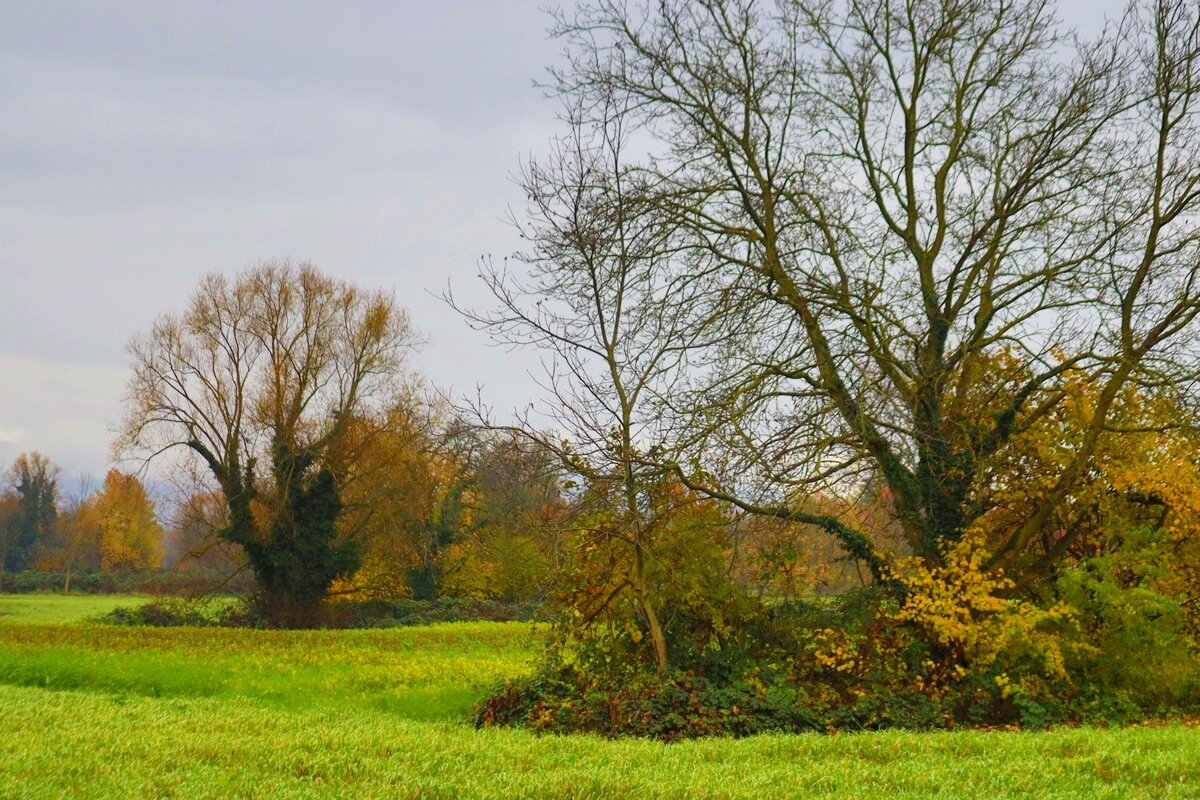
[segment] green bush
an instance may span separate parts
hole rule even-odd
[[[1141,594],[1106,593],[1095,588],[1087,595],[1094,606],[1073,613],[1109,619],[1108,626],[1089,618],[1064,635],[1064,649],[1072,653],[1065,678],[1019,651],[975,667],[927,640],[918,625],[897,621],[896,602],[881,591],[865,590],[804,602],[759,606],[747,617],[727,620],[724,635],[705,648],[673,647],[673,669],[656,675],[636,625],[614,621],[573,630],[558,626],[540,669],[533,676],[501,685],[481,705],[475,718],[478,725],[518,725],[549,733],[587,732],[607,736],[644,736],[670,741],[700,736],[743,736],[772,731],[784,732],[901,729],[926,730],[962,727],[1044,727],[1066,723],[1121,723],[1200,711],[1196,662],[1170,603]],[[1063,577],[1064,598],[1073,599],[1096,579],[1092,574]],[[669,628],[676,636],[707,624],[676,611]],[[1116,652],[1121,643],[1138,646],[1133,652]],[[1164,660],[1153,658],[1153,647],[1163,647]]]
[[[488,621],[529,621],[544,618],[544,610],[541,605],[530,603],[508,603],[462,598],[442,598],[434,601],[400,600],[341,601],[326,604],[316,619],[319,628],[371,628],[433,624],[443,622]],[[135,607],[118,608],[98,619],[105,624],[162,626],[194,626],[217,625],[228,627],[270,627],[270,620],[257,613],[253,603],[225,603],[216,608],[204,601],[168,598]]]
[[[1075,626],[1066,650],[1069,672],[1078,685],[1084,707],[1099,715],[1120,720],[1135,719],[1148,711],[1174,708],[1200,695],[1200,663],[1197,659],[1197,644],[1189,634],[1185,608],[1181,599],[1161,590],[1169,575],[1164,549],[1169,546],[1161,532],[1139,527],[1125,533],[1121,549],[1086,559],[1060,576],[1056,585],[1059,594],[1073,611]]]
[[[175,598],[170,598],[132,607],[119,607],[98,618],[98,621],[105,624],[162,627],[200,627],[220,624],[233,609],[223,609],[214,614],[202,604]]]

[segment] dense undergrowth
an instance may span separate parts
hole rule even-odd
[[[0,593],[43,593],[68,591],[89,594],[128,594],[189,597],[210,595],[215,592],[247,594],[255,589],[252,576],[242,573],[232,575],[223,570],[196,568],[187,570],[105,571],[96,570],[75,574],[59,572],[31,570],[0,573]]]
[[[375,600],[330,602],[323,605],[311,623],[313,628],[379,628],[452,622],[480,621],[501,622],[545,620],[546,611],[541,604],[524,602],[518,603],[451,597],[432,600]],[[259,613],[252,601],[244,602],[231,598],[165,598],[135,605],[117,607],[100,617],[98,621],[115,625],[136,625],[157,627],[210,626],[258,628],[274,627],[271,619]]]
[[[958,635],[939,638],[927,619],[912,614],[913,598],[901,604],[884,591],[868,589],[804,602],[755,606],[715,622],[713,617],[676,612],[668,626],[672,668],[659,675],[647,657],[640,630],[630,619],[574,628],[560,624],[538,672],[501,685],[478,710],[477,724],[520,725],[543,731],[645,736],[667,740],[716,735],[744,736],[768,732],[842,731],[896,728],[926,730],[971,727],[1041,728],[1064,724],[1126,724],[1200,714],[1200,667],[1177,604],[1151,592],[1126,592],[1104,599],[1096,587],[1068,610],[1053,611],[1007,601],[989,614],[968,615]]]

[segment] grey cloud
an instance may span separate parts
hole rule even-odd
[[[119,418],[125,342],[162,312],[179,309],[203,272],[231,271],[271,258],[306,259],[349,279],[394,290],[431,340],[414,362],[434,383],[466,390],[481,382],[500,409],[522,404],[537,389],[522,373],[538,364],[535,355],[496,351],[432,296],[449,281],[467,302],[483,300],[475,275],[477,258],[487,251],[502,257],[520,244],[501,217],[523,198],[510,179],[523,154],[541,152],[557,129],[555,105],[530,85],[556,57],[560,46],[544,37],[549,21],[536,0],[462,0],[162,2],[43,0],[0,5],[0,321],[0,431],[24,430],[20,440],[0,442],[0,461],[29,446],[99,474],[107,458],[107,426]],[[1064,7],[1068,21],[1094,26],[1099,15],[1083,0]]]

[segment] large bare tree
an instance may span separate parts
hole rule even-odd
[[[128,348],[133,360],[125,421],[118,444],[121,451],[150,458],[180,448],[201,460],[224,495],[228,514],[219,536],[243,548],[260,584],[266,612],[281,622],[301,624],[308,620],[333,580],[357,569],[360,555],[353,543],[337,539],[336,523],[341,509],[336,477],[327,457],[352,422],[370,416],[392,400],[404,354],[417,340],[406,313],[388,293],[364,291],[308,266],[277,263],[259,266],[230,279],[214,272],[203,279],[184,314],[160,316],[149,332],[133,338]]]
[[[687,482],[749,509],[821,525],[879,572],[886,559],[840,519],[802,514],[798,499],[882,481],[913,552],[934,564],[986,510],[989,467],[1015,439],[1065,402],[1067,377],[1083,375],[1096,392],[1076,444],[1050,488],[1030,498],[1021,522],[993,547],[992,567],[1034,572],[1069,546],[1070,529],[1048,550],[1031,546],[1086,473],[1099,440],[1115,435],[1114,408],[1131,385],[1182,387],[1192,376],[1200,299],[1200,27],[1195,4],[1177,0],[1136,2],[1097,37],[1083,42],[1058,23],[1051,0],[778,0],[668,0],[646,4],[596,0],[557,20],[569,57],[551,87],[581,110],[583,127],[611,126],[612,109],[645,156],[622,167],[672,231],[671,283],[690,286],[692,326],[710,326],[724,344],[692,353],[693,389],[664,406],[680,424],[680,464],[724,457],[722,475],[679,467]]]

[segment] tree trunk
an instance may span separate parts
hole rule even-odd
[[[321,620],[321,601],[300,600],[285,593],[274,593],[264,590],[257,600],[259,615],[273,626],[290,629],[306,629],[316,627]]]
[[[645,580],[644,555],[640,540],[636,540],[634,544],[635,553],[633,583],[638,604],[646,620],[655,654],[656,662],[656,671],[660,676],[666,672],[668,662],[665,635],[651,601]]]
[[[668,665],[665,637],[663,630],[651,603],[644,592],[638,591],[638,601],[642,611],[646,618],[649,629],[650,636],[654,649],[656,660],[656,673],[660,675],[664,674]]]

